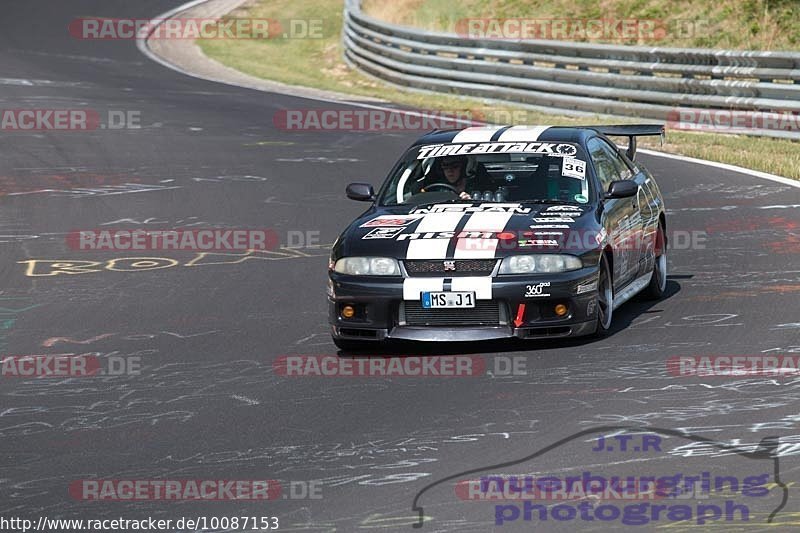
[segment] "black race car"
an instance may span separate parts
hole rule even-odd
[[[612,323],[613,310],[638,293],[658,299],[665,290],[667,274],[665,207],[654,177],[634,159],[637,135],[663,135],[661,124],[584,127],[506,126],[433,131],[416,141],[393,168],[377,195],[369,184],[355,183],[346,187],[349,199],[372,202],[372,206],[343,232],[334,244],[329,266],[328,301],[333,340],[342,350],[355,350],[386,339],[429,341],[464,341],[514,337],[523,338],[564,337],[607,333]],[[628,136],[628,150],[620,150],[607,136]]]

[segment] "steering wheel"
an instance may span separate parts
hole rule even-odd
[[[448,190],[449,190],[458,196],[459,192],[451,185],[446,183],[435,183],[429,185],[425,187],[426,192],[431,192],[430,190],[433,188],[442,188]]]

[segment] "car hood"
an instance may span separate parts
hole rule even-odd
[[[378,256],[402,259],[472,259],[497,258],[520,253],[559,253],[575,247],[576,241],[568,242],[571,234],[576,232],[589,238],[579,238],[583,250],[596,247],[605,234],[598,223],[594,207],[587,205],[559,204],[473,203],[447,203],[441,204],[384,208],[377,207],[369,210],[351,224],[339,239],[334,250],[334,259],[347,256]]]

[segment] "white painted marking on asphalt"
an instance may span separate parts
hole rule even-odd
[[[244,396],[238,395],[231,395],[231,399],[235,399],[245,403],[249,405],[260,405],[260,402],[256,400],[248,398]]]
[[[753,170],[738,166],[699,159],[645,149],[640,149],[636,152],[649,155],[671,159],[723,169],[748,175],[780,183],[794,187],[800,188],[800,181],[764,172]]]

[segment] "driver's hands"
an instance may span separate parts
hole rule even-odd
[[[459,194],[459,198],[465,200],[471,200],[471,196],[466,192],[462,192]]]

